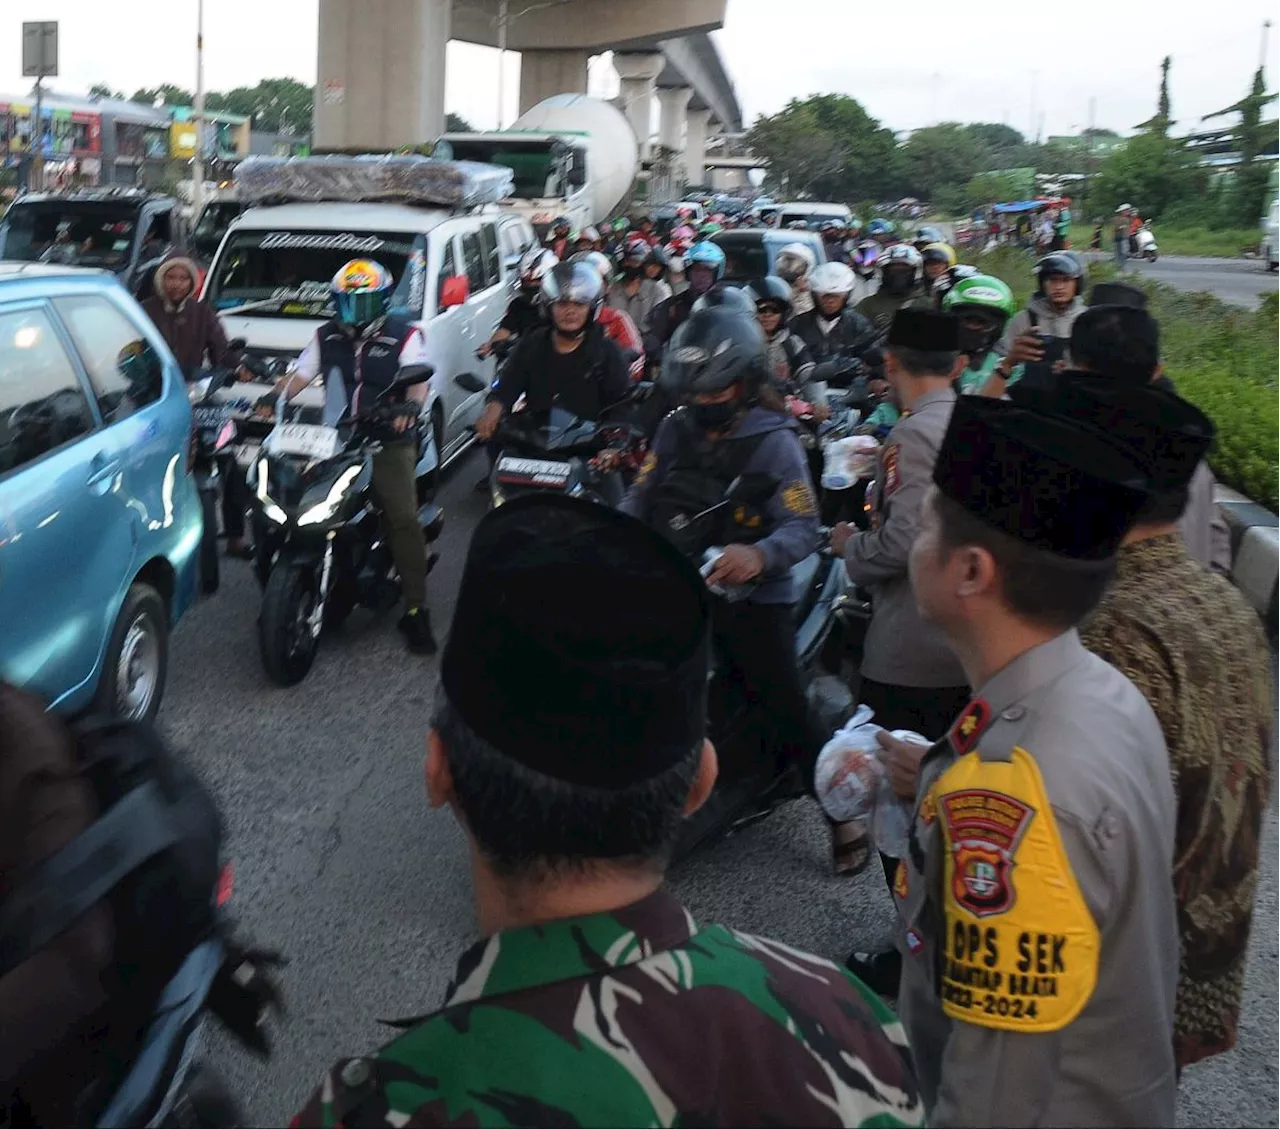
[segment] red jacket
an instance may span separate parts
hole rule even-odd
[[[642,338],[632,318],[624,311],[608,306],[602,306],[598,313],[598,320],[606,336],[616,344],[628,358],[631,377],[634,382],[642,379],[645,369],[645,354]]]

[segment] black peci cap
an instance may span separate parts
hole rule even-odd
[[[923,309],[901,308],[894,314],[885,343],[888,348],[899,347],[925,352],[957,352],[959,348],[959,323],[953,315],[939,313]]]
[[[1103,282],[1095,285],[1092,290],[1087,303],[1090,307],[1107,305],[1124,306],[1137,309],[1146,309],[1148,304],[1147,294],[1139,288],[1126,283],[1116,282]]]
[[[1195,406],[1174,393],[1151,384],[1134,384],[1102,375],[1068,370],[1060,374],[1048,389],[1020,391],[1018,384],[1010,389],[1010,399],[1019,404],[1080,421],[1106,433],[1111,440],[1124,446],[1144,471],[1153,490],[1164,491],[1184,488],[1211,445],[1216,430],[1211,420]]]
[[[447,697],[473,731],[500,752],[528,768],[575,785],[617,790],[656,776],[689,756],[704,738],[709,652],[709,605],[704,582],[695,568],[668,542],[639,521],[611,509],[568,497],[529,495],[492,510],[478,525],[470,545],[442,665],[442,681]]]
[[[1062,556],[1082,560],[1104,560],[1114,555],[1149,497],[1147,475],[1135,456],[1089,424],[1012,402],[971,395],[958,398],[935,466],[934,481],[940,492],[997,530],[1034,547]]]

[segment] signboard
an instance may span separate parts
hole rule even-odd
[[[198,144],[198,131],[194,122],[177,122],[170,126],[170,156],[179,159],[191,159],[196,156]]]
[[[328,105],[342,105],[345,101],[345,85],[342,79],[326,79],[323,84],[323,102]]]
[[[58,21],[23,22],[23,52],[22,56],[23,76],[40,78],[58,75]]]

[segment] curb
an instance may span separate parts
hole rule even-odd
[[[1277,642],[1277,615],[1280,589],[1280,518],[1237,492],[1217,484],[1214,493],[1214,499],[1230,530],[1232,547],[1232,581],[1258,613],[1273,644]]]

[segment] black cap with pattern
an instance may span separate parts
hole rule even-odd
[[[885,343],[889,349],[896,346],[926,352],[956,352],[959,348],[959,322],[953,315],[939,313],[925,309],[901,308],[894,314]]]
[[[471,542],[442,665],[443,690],[472,730],[500,752],[528,768],[571,784],[619,790],[659,774],[689,756],[704,738],[709,652],[709,601],[699,572],[668,542],[636,519],[593,503],[556,495],[529,495],[493,509],[478,525]]]

